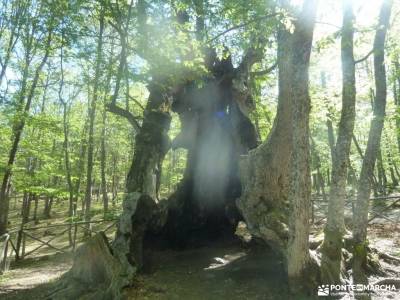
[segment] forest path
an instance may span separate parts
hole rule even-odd
[[[43,256],[34,258],[28,258],[14,265],[13,268],[3,275],[5,277],[0,278],[0,299],[45,299],[41,296],[46,292],[46,284],[50,283],[54,281],[67,271],[69,270],[72,265],[72,254],[62,254],[60,253],[47,256]]]
[[[149,274],[140,276],[136,287],[128,291],[129,299],[189,299],[193,300],[202,299],[212,300],[227,299],[290,299],[288,294],[287,283],[282,259],[273,254],[272,250],[265,249],[256,249],[248,250],[244,249],[234,242],[219,242],[183,251],[173,251],[173,250],[154,252],[152,256],[152,264],[157,267]]]
[[[138,276],[135,286],[126,291],[128,299],[167,300],[241,300],[274,299],[278,300],[301,299],[291,297],[288,293],[287,282],[282,259],[266,248],[257,248],[247,249],[242,247],[238,241],[230,240],[222,240],[207,243],[197,247],[183,250],[173,250],[169,249],[153,251],[150,256],[150,272]],[[72,263],[72,255],[57,254],[38,258],[27,259],[19,263],[17,267],[5,274],[0,281],[0,299],[18,300],[33,299],[52,299],[48,294],[57,278],[69,269]],[[397,227],[392,224],[376,224],[369,229],[372,245],[383,252],[399,257],[399,239]],[[390,266],[383,262],[383,268],[389,267],[400,275],[400,266]],[[374,282],[384,278],[369,278]],[[396,299],[397,294],[389,299]],[[380,296],[372,299],[382,299]]]
[[[152,270],[147,274],[142,274],[138,276],[135,287],[126,291],[129,299],[179,299],[190,300],[247,299],[251,300],[262,299],[289,299],[283,261],[270,250],[266,249],[245,249],[236,241],[219,241],[196,248],[181,250],[159,250],[152,252],[151,259]],[[0,282],[0,298],[13,300],[32,299],[50,299],[48,293],[56,279],[70,268],[72,261],[71,256],[59,255],[54,255],[37,260],[25,261],[14,270],[10,271],[5,279]]]

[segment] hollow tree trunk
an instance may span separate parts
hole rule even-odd
[[[342,260],[343,234],[345,234],[344,211],[344,207],[346,196],[346,185],[349,163],[350,150],[354,127],[356,113],[355,109],[356,99],[355,72],[355,65],[353,49],[353,43],[354,29],[353,27],[354,17],[352,4],[350,0],[343,0],[343,19],[341,45],[342,69],[342,106],[340,122],[339,124],[337,141],[333,151],[332,164],[332,180],[330,190],[327,223],[324,232],[325,236],[322,248],[322,254],[321,269],[323,282],[339,284],[341,281],[341,274],[343,269]]]
[[[379,148],[384,121],[385,114],[387,89],[386,82],[386,70],[384,60],[385,53],[384,49],[387,30],[389,23],[393,1],[391,0],[384,0],[381,9],[379,17],[379,22],[374,41],[374,64],[376,95],[374,109],[374,116],[371,122],[367,146],[365,153],[360,176],[357,199],[355,210],[353,230],[354,247],[353,260],[353,275],[355,283],[367,283],[368,280],[365,274],[365,266],[367,258],[366,240],[367,234],[368,216],[369,200],[371,187],[370,178],[373,172]]]
[[[238,207],[247,224],[248,228],[254,236],[263,240],[279,252],[284,253],[286,247],[288,236],[287,222],[288,210],[289,162],[292,151],[291,136],[292,110],[290,96],[292,67],[290,60],[291,49],[289,44],[290,34],[281,27],[278,34],[278,63],[279,89],[277,113],[273,126],[267,140],[255,149],[249,152],[247,156],[241,158],[239,164],[242,193],[237,202]]]
[[[225,70],[225,74],[209,80],[203,88],[188,87],[184,93],[178,96],[183,98],[182,103],[177,100],[173,109],[181,115],[182,131],[173,142],[173,147],[183,147],[188,149],[188,155],[187,164],[184,176],[176,192],[170,199],[172,203],[167,225],[170,238],[175,240],[179,246],[184,246],[189,236],[203,231],[216,236],[227,227],[234,227],[228,223],[237,221],[237,214],[234,201],[240,194],[240,186],[237,171],[238,155],[256,146],[257,140],[255,129],[236,103],[231,93],[235,90],[233,79],[222,80],[227,75],[233,70]],[[203,104],[207,101],[211,102],[207,104]],[[190,99],[194,99],[192,104]]]

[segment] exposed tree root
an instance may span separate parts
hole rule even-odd
[[[371,251],[372,251],[378,255],[380,259],[381,259],[391,264],[398,265],[400,265],[400,259],[396,257],[390,255],[386,253],[382,252],[375,248],[370,247]]]
[[[400,289],[400,278],[386,278],[384,279],[383,279],[373,283],[373,285],[389,285],[391,286],[393,285],[397,288],[395,289]]]

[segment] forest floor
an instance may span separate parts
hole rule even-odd
[[[153,264],[157,266],[155,270],[149,274],[140,276],[135,287],[126,292],[130,299],[188,299],[199,300],[208,299],[212,300],[225,299],[239,300],[244,299],[289,299],[287,283],[282,259],[273,254],[272,250],[258,249],[246,250],[236,242],[219,241],[196,249],[190,249],[183,251],[166,251],[153,253],[154,260]]]
[[[127,291],[130,299],[186,299],[190,300],[211,299],[291,299],[288,292],[283,263],[281,259],[268,250],[264,249],[249,249],[245,247],[237,240],[228,239],[205,243],[198,247],[182,250],[156,250],[151,255],[151,268],[148,273],[138,276],[135,286]],[[0,298],[13,300],[28,299],[52,299],[48,295],[49,289],[63,273],[69,270],[72,264],[72,253],[57,253],[45,247],[41,251],[17,263],[12,263],[9,271],[0,277]],[[384,218],[376,218],[370,225],[368,232],[371,245],[383,252],[400,258],[400,223],[395,224]],[[386,214],[386,218],[395,219],[400,215],[400,210],[398,206]],[[400,274],[400,266],[393,266],[383,263],[381,267],[390,269],[393,274]],[[313,236],[321,236],[323,221],[313,227]],[[394,294],[387,297],[374,296],[373,299],[400,299],[400,294]],[[55,206],[55,216],[59,216],[57,211],[64,209],[62,204]],[[60,214],[59,218],[55,217],[51,222],[63,222]],[[381,278],[370,278],[371,282],[375,282]],[[64,238],[63,244],[67,242],[67,234]],[[35,244],[29,244],[28,249],[32,248]],[[100,219],[101,215],[93,217]]]

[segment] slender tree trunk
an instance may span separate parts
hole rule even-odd
[[[90,221],[91,217],[90,215],[92,194],[92,181],[93,163],[94,141],[94,124],[96,112],[96,107],[99,91],[99,80],[101,75],[102,57],[103,40],[104,24],[104,9],[105,8],[101,7],[100,15],[99,34],[97,47],[96,54],[96,66],[93,84],[93,97],[90,103],[89,114],[89,123],[88,142],[87,165],[87,169],[85,197],[85,221]],[[88,234],[89,230],[90,224],[88,224],[86,234]]]
[[[389,162],[389,168],[391,179],[392,184],[392,188],[397,187],[399,183],[397,177],[396,179],[395,168],[394,170],[395,165],[393,161],[392,154],[391,156],[390,149],[387,154]]]
[[[8,160],[0,189],[0,236],[6,232],[8,223],[9,199],[10,179],[11,181],[12,171],[24,127],[25,127],[26,117],[29,112],[32,100],[33,99],[41,71],[47,61],[50,51],[50,45],[52,38],[52,28],[50,28],[48,34],[45,45],[45,53],[38,67],[36,68],[34,77],[27,96],[25,105],[22,110],[22,117],[17,120],[13,130],[13,139],[11,148],[9,153]],[[23,83],[21,94],[21,98],[20,103],[23,105],[25,98],[25,93],[23,90],[27,87]],[[29,63],[24,67],[29,68]]]
[[[39,222],[37,212],[38,214],[38,210],[39,198],[37,194],[35,194],[33,195],[34,205],[34,212],[33,219],[35,224],[38,224]]]
[[[12,9],[14,13],[11,17],[10,23],[12,27],[10,33],[7,45],[5,52],[4,59],[2,60],[0,74],[0,87],[2,82],[10,61],[12,55],[15,47],[19,39],[20,35],[21,28],[24,21],[24,18],[28,10],[29,5],[28,5],[23,1],[16,1],[12,3],[13,7],[15,5]]]
[[[30,209],[31,194],[26,192],[24,192],[23,201],[21,212],[22,218],[22,223],[26,223],[29,221]]]
[[[321,162],[319,154],[317,148],[313,139],[311,137],[311,146],[313,157],[313,159],[317,172],[315,175],[315,178],[317,193],[320,196],[322,191],[322,196],[324,201],[328,201],[327,200],[325,189],[325,185],[323,177],[320,170],[321,166]]]
[[[64,34],[62,33],[61,45],[60,54],[60,67],[61,75],[60,84],[58,92],[58,98],[62,105],[63,109],[63,125],[64,141],[63,145],[65,169],[69,195],[69,204],[68,215],[70,219],[73,217],[74,212],[73,205],[74,197],[73,190],[74,190],[72,181],[71,168],[69,153],[69,139],[68,108],[68,104],[63,98],[62,94],[63,94],[64,79],[63,58],[63,42]],[[73,242],[72,237],[72,226],[70,226],[69,232],[69,245],[71,246]]]
[[[400,150],[400,64],[398,60],[394,60],[393,64],[394,66],[394,72],[393,70],[395,80],[393,80],[393,90],[394,100],[396,108],[396,116],[395,120],[396,128],[396,137],[398,149],[399,152]]]
[[[291,99],[293,103],[292,141],[292,147],[297,150],[292,152],[290,163],[290,177],[289,202],[290,206],[289,221],[289,236],[287,256],[289,284],[292,292],[304,291],[309,292],[315,289],[317,268],[310,256],[309,249],[309,227],[311,202],[310,169],[310,152],[309,115],[311,106],[309,92],[309,76],[308,72],[314,29],[316,13],[318,2],[313,0],[306,0],[303,5],[303,9],[296,25],[292,38],[292,66],[293,78],[291,93]]]
[[[377,159],[378,178],[379,179],[380,191],[381,194],[386,195],[387,193],[386,189],[387,185],[387,178],[383,163],[382,152],[381,147],[379,147]]]
[[[378,194],[378,182],[376,178],[374,173],[373,172],[370,178],[371,182],[371,185],[374,192],[374,195],[377,196]],[[362,150],[354,134],[353,135],[352,139],[354,143],[354,144],[356,147],[357,151],[359,154],[361,159],[364,160],[364,155]]]
[[[101,177],[101,188],[103,204],[103,210],[105,216],[108,211],[109,201],[107,192],[106,169],[106,141],[105,143],[106,135],[106,104],[109,93],[112,73],[112,59],[110,59],[109,69],[108,72],[103,102],[102,120],[101,143],[101,155],[100,159]],[[129,93],[129,89],[127,86],[127,96]],[[126,96],[127,100],[130,97]],[[129,104],[128,100],[127,101]]]
[[[101,160],[100,164],[101,170],[101,187],[103,202],[104,213],[105,215],[108,211],[108,206],[109,202],[107,192],[106,171],[106,152],[105,139],[106,119],[106,113],[104,109],[103,116],[103,124],[101,136]]]
[[[352,3],[350,0],[343,0],[343,18],[341,47],[342,69],[342,105],[341,116],[338,128],[338,135],[336,145],[333,152],[332,163],[332,178],[329,199],[327,222],[325,229],[325,236],[322,251],[321,269],[323,282],[338,284],[341,282],[341,271],[343,270],[342,259],[343,236],[346,230],[344,220],[344,206],[346,198],[346,184],[348,171],[350,151],[354,127],[356,113],[355,109],[356,99],[355,72],[355,65],[353,47],[354,28],[353,27],[354,17]]]
[[[112,196],[112,205],[115,206],[115,203],[117,195],[117,182],[116,178],[117,166],[117,159],[116,154],[113,153],[112,156],[112,184],[111,188]]]
[[[327,126],[328,138],[328,142],[330,149],[331,155],[331,159],[333,160],[335,149],[335,139],[333,126],[330,113],[329,115],[328,113],[327,121],[326,122]]]
[[[43,215],[44,213],[44,219],[50,219],[51,217],[51,211],[53,203],[54,197],[55,196],[50,196],[45,199],[45,205]]]
[[[354,252],[353,255],[353,275],[355,283],[367,283],[368,280],[365,274],[365,266],[367,262],[367,247],[366,240],[367,236],[368,214],[371,185],[370,178],[373,173],[376,159],[378,154],[385,114],[387,89],[386,82],[386,70],[384,60],[385,51],[384,51],[386,35],[389,24],[393,0],[384,0],[381,9],[379,17],[379,22],[374,41],[374,70],[375,76],[376,96],[374,106],[374,116],[371,122],[367,146],[362,165],[358,188],[358,192],[353,225]]]
[[[80,147],[78,164],[77,165],[77,169],[81,171],[79,172],[78,176],[78,179],[75,186],[75,190],[74,205],[77,205],[79,197],[80,197],[81,189],[82,178],[84,178],[84,173],[85,161],[87,149],[87,138],[86,138],[88,122],[86,117],[86,119],[82,133],[82,135],[80,143],[81,147]],[[81,212],[83,214],[84,214],[85,208],[85,202],[83,198],[81,202],[82,203]]]

